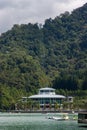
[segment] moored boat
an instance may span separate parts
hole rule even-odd
[[[54,117],[48,117],[48,119],[59,120],[57,121],[68,120],[69,118],[69,116],[67,115],[62,115],[62,117],[52,116]]]

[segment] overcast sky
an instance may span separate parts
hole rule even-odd
[[[54,18],[62,13],[65,13],[63,12],[67,11],[71,12],[72,10],[82,6],[87,2],[87,0],[0,0],[0,33],[4,32],[10,29],[11,29],[11,27],[15,24],[19,24],[36,23],[44,23],[45,19],[52,18]]]

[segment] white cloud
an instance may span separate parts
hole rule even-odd
[[[22,24],[31,22],[32,23],[38,22],[39,23],[43,23],[45,19],[50,18],[50,17],[53,18],[57,16],[61,13],[64,13],[66,11],[71,11],[76,8],[81,6],[86,3],[87,0],[0,0],[0,32],[2,32],[6,31],[12,27],[14,23],[15,24]]]

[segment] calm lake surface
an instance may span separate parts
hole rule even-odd
[[[46,114],[38,113],[0,113],[0,130],[86,130],[87,128],[81,127],[78,126],[77,120],[60,121],[52,120],[53,119],[48,119],[48,117],[53,116],[61,116],[61,114],[57,113],[50,113]],[[68,115],[71,116],[73,115]]]

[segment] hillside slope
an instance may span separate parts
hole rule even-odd
[[[35,93],[39,87],[51,86],[57,89],[61,89],[74,90],[87,90],[86,86],[87,82],[87,27],[87,4],[83,5],[85,6],[79,8],[75,10],[70,14],[67,12],[58,16],[54,19],[50,18],[46,20],[44,25],[34,24],[28,23],[30,24],[14,25],[13,28],[0,36],[0,84],[1,88],[0,89],[1,97],[3,96],[1,95],[6,95],[6,99],[5,99],[8,103],[8,98],[13,101],[15,98],[15,93],[13,97],[11,93],[13,93],[14,87],[18,92],[22,91],[19,95],[17,99],[23,95],[27,94]]]

